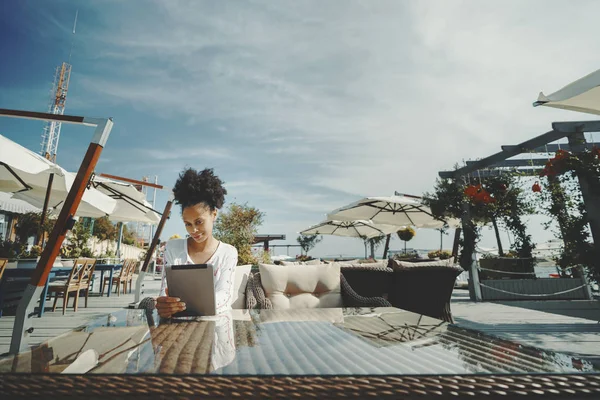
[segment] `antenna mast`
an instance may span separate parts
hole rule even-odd
[[[56,68],[55,75],[49,99],[48,112],[57,115],[63,115],[64,113],[67,95],[71,72],[71,58],[78,13],[77,9],[73,27],[71,46],[68,62],[63,62],[60,66]],[[41,154],[50,161],[56,162],[56,159],[61,128],[61,122],[57,121],[49,121],[44,128],[42,135]]]

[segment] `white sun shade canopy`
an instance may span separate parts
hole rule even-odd
[[[535,106],[545,106],[586,113],[600,115],[600,69],[590,74],[569,84],[561,89],[549,95],[544,95],[541,91],[538,97],[537,101],[532,104]]]
[[[117,201],[93,188],[88,188],[84,193],[75,215],[81,217],[85,217],[98,218],[109,215],[113,212],[117,204]],[[58,215],[75,180],[76,174],[66,171],[60,167],[53,171],[55,174],[48,203],[49,214],[54,216]],[[49,170],[38,175],[46,176],[44,186],[32,185],[30,190],[18,192],[13,194],[13,198],[24,200],[38,208],[42,208],[45,200],[48,182]]]
[[[346,237],[354,237],[358,238],[362,237],[367,238],[371,238],[394,233],[401,229],[401,227],[382,224],[375,224],[369,221],[362,221],[358,220],[354,221],[340,221],[326,220],[299,233],[302,235],[330,235]]]
[[[50,210],[55,209],[63,204],[74,181],[76,174],[68,172],[63,168],[28,149],[0,135],[0,191],[11,193],[13,198],[25,201],[37,208],[43,207],[50,175],[54,174],[48,205]],[[110,214],[116,206],[116,201],[93,188],[85,189],[82,200],[75,215],[83,217],[100,217]]]
[[[391,196],[389,197],[367,197],[343,207],[333,211],[327,215],[329,220],[346,221],[360,220],[367,221],[371,221],[376,224],[391,225],[398,227],[407,226],[413,226],[417,228],[440,228],[444,226],[444,222],[436,219],[432,214],[430,209],[426,206],[417,198],[402,196]],[[458,226],[458,221],[453,220],[449,221],[449,226]]]
[[[113,212],[109,215],[109,219],[114,222],[140,222],[154,224],[160,223],[160,216],[146,199],[146,195],[138,190],[132,184],[101,177],[95,177],[93,181],[93,185],[97,190],[110,197],[116,200],[117,204]]]
[[[51,170],[55,167],[54,163],[14,142],[4,136],[0,135],[0,191],[11,193],[27,189],[27,185],[38,185],[42,186],[47,184],[47,176],[40,175],[42,173]]]

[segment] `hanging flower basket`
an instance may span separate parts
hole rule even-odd
[[[397,233],[399,238],[405,242],[409,241],[414,237],[416,233],[413,228],[409,227],[406,228],[398,231]]]
[[[487,204],[492,203],[496,201],[487,190],[483,188],[481,184],[476,185],[470,185],[465,188],[464,193],[473,203],[480,204]]]

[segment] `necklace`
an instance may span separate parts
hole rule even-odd
[[[216,240],[216,246],[214,246],[214,249],[208,249],[206,248],[202,251],[195,251],[195,253],[191,247],[188,241],[188,256],[194,263],[199,264],[206,264],[214,255],[218,249],[220,245],[220,241]],[[207,258],[206,255],[208,253],[210,254]]]

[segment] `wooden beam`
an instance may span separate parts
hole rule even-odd
[[[548,162],[548,158],[537,158],[535,159],[523,159],[505,160],[490,166],[489,168],[498,168],[523,167],[540,166],[544,166]],[[466,161],[466,166],[474,165],[477,161]]]
[[[600,121],[596,120],[594,121],[576,121],[560,122],[556,122],[552,123],[552,129],[558,132],[567,133],[582,132],[580,133],[589,132],[600,132]]]
[[[14,117],[19,118],[32,119],[50,121],[58,121],[68,123],[75,123],[80,124],[84,123],[84,117],[79,116],[63,115],[47,113],[19,110],[6,109],[0,108],[0,116]]]
[[[543,170],[540,168],[520,168],[522,169],[504,170],[496,169],[476,171],[474,173],[470,174],[471,178],[476,178],[480,177],[483,178],[499,176],[509,174],[517,174],[521,176],[539,176],[539,173]]]
[[[466,175],[478,170],[482,170],[516,155],[522,153],[524,148],[525,149],[529,150],[560,139],[568,135],[564,132],[560,132],[553,130],[526,141],[510,149],[510,151],[503,151],[477,161],[470,165],[458,169],[452,172],[452,177],[458,177]],[[448,171],[443,171],[446,176],[447,174]],[[445,177],[441,174],[440,172],[440,177]]]
[[[542,146],[540,146],[532,150],[525,150],[522,152],[543,153],[553,153],[561,149],[565,150],[566,149],[570,149],[570,145],[567,143],[562,143],[560,144],[549,144]],[[512,151],[520,147],[516,145],[504,145],[500,148],[505,151]],[[588,149],[592,149],[595,146],[600,148],[600,142],[589,142],[585,144]]]
[[[99,176],[122,181],[138,185],[147,186],[159,189],[163,189],[163,186],[161,185],[156,184],[148,182],[141,181],[129,178],[121,177],[113,175],[101,173],[100,172]]]

